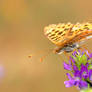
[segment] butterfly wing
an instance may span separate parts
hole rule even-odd
[[[73,27],[71,31],[75,32],[73,34],[74,36],[72,38],[72,42],[78,42],[86,39],[87,37],[87,39],[90,38],[91,38],[92,34],[92,24],[90,23],[81,23],[83,24],[78,24],[77,26],[77,24]]]
[[[45,26],[44,33],[49,40],[58,46],[62,46],[62,43],[66,43],[64,42],[68,40],[67,35],[72,28],[73,26],[73,24],[69,23],[65,24],[61,23],[63,24],[56,24],[58,25],[53,24],[46,27]]]

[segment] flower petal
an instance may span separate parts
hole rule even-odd
[[[73,65],[73,70],[76,71],[78,70],[78,67],[75,65]]]
[[[92,82],[92,69],[90,69],[89,72],[89,80],[91,80]]]
[[[82,81],[82,79],[79,83],[79,87],[80,89],[87,88],[88,87],[88,83],[86,81]]]
[[[77,51],[75,51],[71,54],[76,57]]]
[[[77,69],[74,73],[74,77],[78,77],[81,78],[81,72],[78,70]]]
[[[88,72],[87,65],[88,67],[87,63],[84,67],[83,63],[81,66],[81,70],[80,70],[83,78],[87,79],[88,77]]]
[[[66,87],[72,87],[74,85],[74,81],[70,80],[69,81],[65,81],[64,83]]]
[[[64,69],[68,70],[72,70],[72,69],[71,65],[70,65],[65,62],[62,64],[64,65]]]
[[[92,58],[92,53],[90,53],[89,58]]]
[[[69,80],[73,79],[71,75],[68,73],[65,74],[67,75]]]

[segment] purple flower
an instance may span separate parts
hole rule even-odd
[[[89,56],[89,58],[92,58],[92,53],[90,53]]]
[[[64,69],[68,70],[72,70],[71,65],[70,65],[65,62],[62,64],[64,65]]]
[[[76,70],[77,71],[74,71],[73,75],[75,76],[73,77],[77,77],[81,78],[81,74],[80,70]]]
[[[78,68],[75,64],[72,66],[74,71],[77,71],[78,69]]]
[[[77,51],[75,51],[71,54],[76,57]]]
[[[81,80],[80,82],[79,80],[79,88],[82,89],[86,89],[88,87],[88,83],[85,81]]]
[[[86,82],[82,80],[78,77],[71,78],[73,77],[68,73],[67,74],[69,80],[64,82],[65,86],[67,87],[78,86],[80,88],[85,88],[86,87],[87,89],[88,85],[87,82]]]
[[[86,79],[88,78],[88,71],[87,64],[85,67],[82,63],[81,68],[81,70],[80,71],[83,78]]]
[[[64,83],[66,86],[67,87],[71,87],[75,84],[75,80],[73,79],[69,73],[65,74],[67,75],[69,80],[64,82]]]
[[[75,62],[75,60],[70,56],[69,64],[70,62],[70,64],[74,64]]]
[[[92,69],[90,69],[89,72],[89,80],[92,81]]]
[[[79,50],[77,51],[75,51],[72,53],[72,57],[71,55],[69,59],[69,63],[68,65],[65,61],[64,64],[64,69],[68,70],[68,72],[69,70],[71,74],[67,73],[68,78],[69,80],[64,82],[65,86],[68,87],[76,86],[80,89],[83,89],[88,88],[88,84],[91,88],[92,84],[92,69],[91,65],[92,67],[92,62],[91,57],[92,59],[92,53],[90,53],[86,50],[83,51]]]
[[[4,75],[4,68],[1,64],[0,66],[0,77],[1,79]]]

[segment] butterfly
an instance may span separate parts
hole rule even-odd
[[[71,52],[75,49],[76,49],[80,48],[79,43],[80,43],[87,39],[92,38],[92,23],[87,22],[85,23],[75,23],[77,24],[68,23],[64,24],[66,23],[52,24],[50,25],[45,27],[44,29],[44,33],[47,38],[53,43],[57,46],[53,51],[55,52],[53,53],[57,53],[60,54],[65,51],[65,52],[69,53],[67,52]]]

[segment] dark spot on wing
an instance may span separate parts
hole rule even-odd
[[[62,36],[66,35],[64,34],[66,33],[62,34]]]
[[[83,28],[89,30],[89,28],[87,27]]]
[[[70,30],[69,29],[69,28],[65,28],[64,31]]]
[[[56,31],[54,32],[57,33],[60,31],[58,30]]]
[[[60,35],[63,33],[63,32],[62,31],[57,34]]]
[[[65,26],[62,26],[62,28],[65,28]]]
[[[53,28],[52,32],[55,31]]]
[[[51,34],[51,36],[55,36],[55,34]]]

